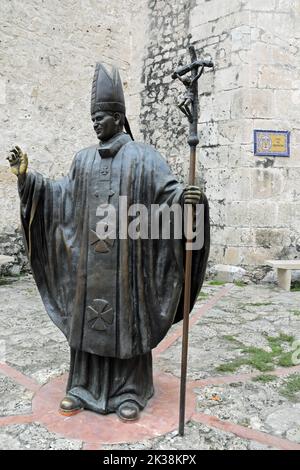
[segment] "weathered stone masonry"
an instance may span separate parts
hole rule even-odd
[[[128,101],[128,113],[135,135],[138,135],[138,117],[140,106],[140,62],[143,51],[146,17],[143,1],[95,0],[2,0],[0,4],[0,124],[1,128],[0,151],[0,254],[14,255],[19,265],[24,266],[24,256],[19,256],[20,248],[19,204],[15,177],[10,174],[5,158],[13,145],[18,144],[28,152],[31,167],[47,176],[57,178],[67,173],[75,152],[96,142],[90,118],[90,92],[95,62],[101,60],[108,64],[115,63],[120,68]]]
[[[300,249],[299,227],[300,223],[299,183],[300,179],[299,134],[299,48],[300,2],[296,0],[291,1],[271,0],[263,2],[254,0],[244,1],[197,0],[193,2],[148,2],[151,13],[151,24],[147,59],[145,61],[145,87],[141,117],[144,135],[147,140],[160,148],[176,171],[182,178],[186,176],[188,151],[186,143],[186,123],[174,106],[180,85],[171,82],[170,73],[180,62],[188,60],[185,41],[188,33],[192,35],[191,41],[202,55],[212,57],[216,70],[205,73],[200,83],[201,97],[199,126],[201,147],[199,151],[198,182],[203,184],[210,201],[211,208],[212,238],[211,262],[241,265],[261,277],[265,269],[259,274],[256,268],[263,265],[267,258],[298,258]],[[291,158],[259,158],[253,156],[253,130],[255,129],[291,130]]]
[[[144,64],[142,80],[144,87],[142,94],[142,106],[140,118],[141,122],[141,130],[146,141],[158,148],[168,161],[175,173],[183,180],[187,167],[189,151],[187,146],[188,126],[186,120],[175,106],[182,91],[182,86],[176,81],[172,80],[171,75],[180,63],[185,63],[189,58],[187,54],[187,46],[189,42],[189,16],[194,1],[184,1],[180,0],[176,2],[159,0],[152,0],[148,3],[150,12],[148,46]]]
[[[300,245],[299,225],[300,215],[300,168],[299,77],[300,0],[175,0],[108,1],[84,0],[46,2],[41,0],[2,0],[0,7],[1,16],[0,43],[0,116],[1,126],[0,197],[0,253],[14,254],[22,265],[24,258],[18,258],[19,244],[14,243],[18,229],[18,202],[15,180],[8,170],[5,158],[8,149],[17,142],[28,151],[32,167],[51,177],[66,174],[75,151],[95,141],[89,115],[89,95],[94,63],[100,59],[120,66],[127,98],[128,113],[135,137],[155,145],[167,159],[174,171],[183,182],[186,178],[189,150],[187,144],[187,121],[175,106],[184,86],[170,78],[175,67],[189,60],[187,49],[189,39],[203,57],[212,57],[216,70],[206,72],[200,83],[199,151],[197,182],[204,187],[210,201],[212,229],[211,263],[224,263],[244,266],[253,272],[269,258],[299,257]],[[253,156],[253,130],[257,129],[291,130],[291,158],[259,158]]]

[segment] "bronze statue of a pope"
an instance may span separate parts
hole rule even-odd
[[[114,66],[111,70],[98,62],[93,80],[91,102],[91,117],[99,143],[78,152],[75,156],[69,174],[60,180],[52,181],[37,172],[27,170],[28,156],[16,145],[8,157],[12,172],[17,175],[21,207],[21,220],[25,244],[33,275],[48,315],[66,337],[70,347],[70,367],[66,395],[60,403],[60,412],[68,416],[85,409],[104,414],[115,411],[121,420],[136,420],[154,392],[152,369],[152,350],[164,337],[173,323],[182,319],[185,245],[185,239],[154,237],[121,237],[120,221],[121,202],[128,208],[137,203],[149,209],[152,205],[195,204],[202,203],[204,207],[204,245],[193,252],[191,310],[203,282],[209,250],[209,229],[207,200],[199,188],[193,186],[183,187],[172,174],[164,158],[151,146],[133,141],[126,115],[125,101],[119,72]],[[113,208],[115,214],[114,237],[104,214],[108,207]],[[129,211],[124,211],[121,220],[128,226],[132,219]]]

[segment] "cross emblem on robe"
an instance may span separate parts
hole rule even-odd
[[[90,229],[90,243],[94,248],[96,253],[108,253],[114,245],[114,238],[110,238],[109,224],[99,221],[96,226],[100,225],[101,234],[108,234],[104,236],[99,236],[97,231]],[[103,191],[99,196],[99,208],[101,205],[104,209],[109,203],[109,198],[115,194],[111,189],[107,191]]]

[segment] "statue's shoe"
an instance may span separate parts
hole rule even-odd
[[[60,403],[60,407],[59,410],[60,414],[67,416],[70,416],[78,413],[83,410],[83,405],[80,399],[77,398],[72,396],[66,395]]]
[[[140,414],[140,409],[137,403],[133,401],[126,401],[120,405],[116,412],[118,417],[123,421],[134,421],[138,419]]]

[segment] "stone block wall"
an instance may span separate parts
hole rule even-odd
[[[277,0],[258,1],[254,0],[236,0],[232,1],[208,0],[165,2],[158,0],[149,2],[151,18],[150,38],[144,72],[145,88],[142,98],[142,129],[146,140],[160,148],[178,174],[185,180],[187,172],[188,150],[186,143],[187,125],[175,105],[181,86],[170,79],[170,74],[177,65],[188,60],[186,52],[186,37],[190,32],[192,42],[203,57],[212,57],[216,70],[207,72],[200,80],[200,110],[199,123],[200,145],[198,156],[197,180],[205,189],[211,205],[212,239],[211,262],[245,266],[250,272],[263,265],[268,258],[299,258],[300,244],[300,227],[299,176],[300,166],[299,143],[299,46],[300,0],[285,1]],[[253,157],[253,129],[289,130],[291,134],[291,158],[271,158]]]
[[[24,258],[20,253],[19,201],[16,188],[16,179],[9,171],[6,159],[9,150],[16,144],[28,152],[30,167],[50,177],[58,178],[67,173],[74,155],[78,150],[97,142],[90,118],[90,95],[95,63],[100,60],[108,64],[114,63],[119,67],[127,97],[128,115],[134,134],[139,136],[139,125],[141,74],[146,26],[145,2],[129,0],[48,0],[1,0],[0,5],[0,120],[1,128],[0,151],[0,253],[16,256],[20,264],[24,265]]]
[[[140,0],[71,0],[45,2],[41,0],[2,0],[0,6],[0,120],[1,124],[0,159],[0,253],[17,255],[19,243],[18,201],[15,178],[9,173],[5,159],[8,150],[16,143],[28,151],[32,167],[51,177],[66,174],[75,151],[95,142],[89,111],[90,89],[94,65],[97,60],[117,64],[121,71],[127,100],[128,116],[136,139],[146,141],[159,149],[181,181],[186,181],[188,167],[187,122],[176,106],[183,89],[182,84],[171,79],[172,70],[188,61],[187,44],[192,42],[202,57],[214,59],[215,69],[206,72],[200,80],[199,146],[197,172],[197,181],[205,190],[210,201],[212,230],[211,262],[242,265],[252,272],[269,258],[299,257],[300,245],[299,227],[300,223],[300,171],[299,74],[300,0]],[[253,156],[253,129],[291,130],[291,158],[263,158]]]

